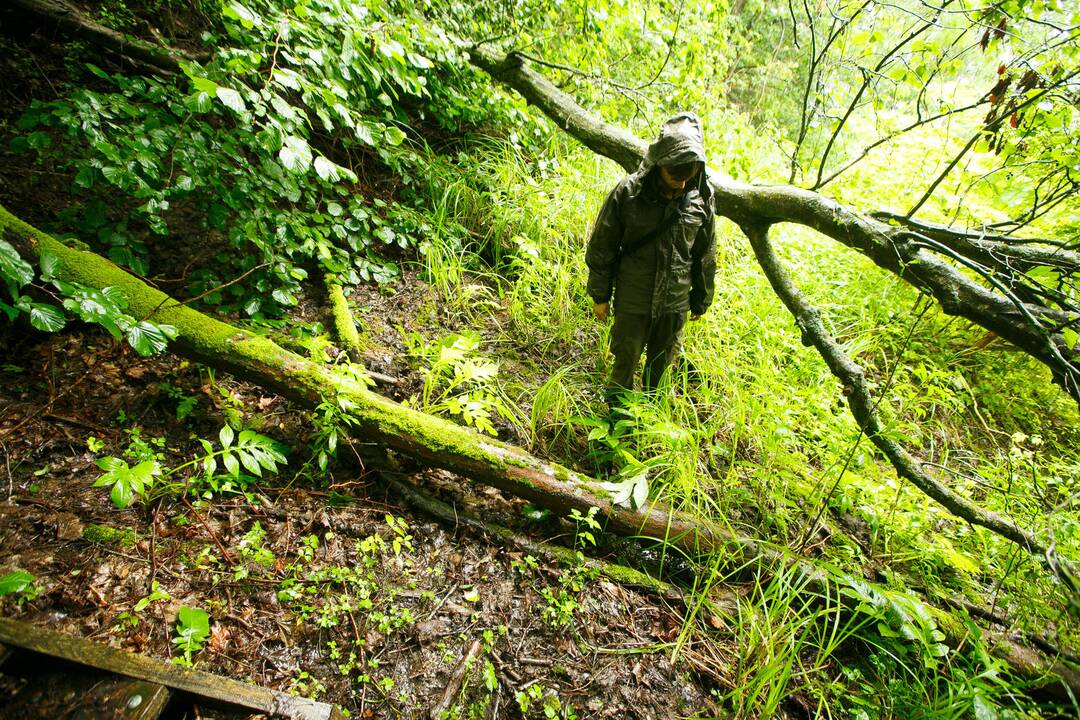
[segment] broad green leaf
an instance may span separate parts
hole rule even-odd
[[[121,469],[127,470],[128,466],[124,460],[116,457],[108,456],[106,457],[100,458],[96,461],[96,465],[101,469],[107,472],[112,472]]]
[[[232,427],[228,425],[224,425],[219,432],[219,439],[223,447],[227,448],[231,447],[235,437]]]
[[[246,29],[251,29],[258,25],[262,25],[262,20],[259,15],[242,4],[238,2],[232,2],[225,5],[221,8],[221,16],[239,21],[242,26]]]
[[[354,131],[357,139],[368,146],[375,147],[376,144],[371,126],[367,123],[363,122],[358,122]]]
[[[196,92],[186,98],[185,103],[189,110],[196,113],[206,113],[212,108],[212,95],[205,92]]]
[[[201,77],[191,77],[192,86],[197,93],[209,95],[215,95],[218,89],[218,84],[209,78]]]
[[[339,168],[335,163],[320,155],[314,159],[314,166],[316,173],[321,179],[332,182],[340,179]]]
[[[40,252],[39,257],[39,267],[41,274],[42,281],[51,281],[56,275],[60,267],[60,262],[59,257],[49,250],[45,249]]]
[[[306,173],[312,162],[312,152],[306,140],[296,136],[287,136],[278,156],[286,170],[298,174]]]
[[[128,343],[141,355],[147,356],[162,352],[167,346],[169,338],[169,329],[175,337],[175,329],[170,326],[157,325],[147,321],[141,321],[128,330],[126,335]]]
[[[46,332],[55,332],[63,328],[66,323],[66,320],[62,312],[54,306],[46,304],[34,303],[30,312],[30,320],[33,327]]]
[[[398,146],[403,142],[406,136],[405,133],[398,128],[392,126],[385,129],[384,134],[384,138],[387,143],[392,146]]]
[[[297,304],[297,298],[289,291],[283,288],[277,288],[272,292],[272,296],[275,301],[285,306],[293,306]]]
[[[0,597],[24,591],[34,581],[35,577],[27,571],[21,570],[16,570],[7,574],[0,578]]]
[[[110,497],[115,506],[119,509],[124,509],[129,506],[134,498],[134,494],[127,477],[119,477],[115,482],[110,493]]]
[[[147,487],[153,485],[153,478],[160,473],[160,468],[156,460],[151,459],[141,462],[130,469],[131,476],[137,479],[140,484]]]
[[[235,112],[240,113],[244,112],[246,106],[242,97],[237,91],[229,88],[219,86],[216,90],[216,96],[222,103]]]
[[[0,274],[8,279],[19,288],[33,281],[34,275],[32,266],[21,258],[17,251],[6,241],[0,238]]]
[[[412,66],[421,69],[427,69],[433,67],[433,63],[428,58],[416,53],[410,52],[407,55],[407,59]]]
[[[256,459],[250,454],[244,451],[238,451],[237,453],[240,463],[252,474],[259,477],[262,477],[262,469]]]

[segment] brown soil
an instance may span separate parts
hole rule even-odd
[[[583,579],[583,589],[560,598],[560,577],[573,577],[573,569],[530,562],[520,551],[491,544],[486,538],[414,515],[387,492],[378,476],[335,464],[317,487],[302,473],[308,424],[301,413],[262,391],[165,356],[144,360],[92,330],[40,337],[6,325],[0,384],[0,441],[5,459],[0,517],[0,574],[18,567],[33,574],[42,594],[28,602],[9,595],[0,602],[4,614],[157,657],[177,657],[171,641],[180,607],[203,607],[211,615],[211,637],[193,659],[200,668],[339,703],[362,717],[414,717],[437,700],[467,644],[479,638],[486,650],[467,679],[461,707],[486,707],[490,717],[521,717],[514,695],[535,685],[582,717],[655,718],[691,715],[710,707],[708,690],[680,663],[670,663],[670,644],[681,626],[680,610],[602,579]],[[119,511],[109,502],[107,488],[92,487],[101,473],[96,458],[122,455],[136,437],[159,455],[163,468],[177,467],[201,452],[196,436],[215,440],[229,408],[241,413],[242,422],[291,446],[289,469],[249,488],[247,495],[226,493],[188,507],[176,494],[187,473],[172,475],[150,502]],[[464,479],[422,471],[405,475],[412,483],[446,488],[465,485]],[[133,606],[156,585],[169,595],[136,613]],[[176,407],[182,396],[197,398],[191,415],[177,422]],[[495,691],[485,689],[481,672],[488,661],[495,672]],[[514,506],[490,491],[478,493],[508,513]],[[577,605],[561,626],[555,616],[561,603]],[[125,536],[104,540],[100,527],[120,530]],[[104,444],[91,453],[86,445],[91,435]],[[464,492],[455,502],[477,504]]]

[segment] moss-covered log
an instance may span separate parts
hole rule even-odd
[[[324,276],[324,283],[328,296],[331,318],[334,334],[341,348],[353,362],[359,362],[361,351],[360,339],[353,316],[343,289],[335,276],[329,273]]]
[[[180,62],[182,58],[176,51],[146,42],[101,25],[88,17],[77,8],[62,0],[10,0],[14,9],[30,15],[67,34],[82,38],[130,60],[147,66],[155,72],[176,73],[180,71]]]
[[[311,408],[327,399],[347,402],[352,408],[356,437],[405,454],[428,466],[443,468],[496,487],[565,515],[574,508],[584,513],[595,506],[607,517],[608,528],[621,534],[645,536],[665,540],[693,553],[719,550],[747,560],[758,555],[757,544],[716,525],[677,513],[658,505],[637,511],[617,506],[596,482],[557,464],[545,462],[513,446],[399,404],[373,392],[346,375],[284,349],[268,339],[220,321],[180,303],[138,279],[99,255],[67,246],[17,218],[0,205],[0,231],[28,262],[36,264],[43,250],[58,258],[56,273],[60,279],[98,288],[115,287],[128,299],[128,312],[137,317],[175,326],[179,334],[170,347],[173,351],[270,389]]]
[[[226,371],[312,408],[327,399],[349,403],[355,424],[352,431],[356,438],[392,449],[430,466],[446,469],[563,514],[575,509],[583,513],[596,506],[605,517],[607,530],[622,534],[660,539],[692,553],[724,552],[734,561],[766,570],[785,563],[818,592],[845,579],[832,576],[807,560],[734,533],[715,524],[655,505],[636,511],[614,505],[609,495],[595,480],[468,429],[400,405],[370,391],[356,380],[284,349],[265,338],[210,317],[180,303],[98,255],[67,246],[16,217],[0,205],[0,238],[12,244],[24,259],[36,265],[45,251],[56,258],[54,273],[61,279],[97,288],[115,287],[126,296],[130,314],[174,326],[179,334],[169,348],[178,354]],[[1080,673],[1064,663],[1019,644],[1007,636],[984,630],[982,636],[994,654],[1006,660],[1014,673],[1061,698],[1080,695]],[[922,607],[922,615],[934,617],[950,647],[961,647],[972,641],[970,630],[946,612],[911,598],[907,600]]]

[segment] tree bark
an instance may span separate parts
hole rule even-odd
[[[773,289],[794,317],[803,334],[803,344],[812,344],[820,353],[834,375],[843,383],[851,412],[862,431],[891,462],[899,475],[910,482],[957,517],[985,528],[1016,543],[1040,560],[1076,595],[1080,591],[1072,565],[1038,540],[1033,534],[998,514],[987,510],[957,493],[930,475],[919,461],[888,436],[877,412],[862,368],[853,361],[830,335],[821,320],[819,311],[810,305],[783,268],[769,241],[769,226],[742,226],[742,228]]]
[[[328,295],[332,325],[336,339],[350,360],[357,363],[361,362],[361,353],[360,340],[354,317],[348,306],[348,302],[342,286],[334,275],[327,272],[324,276],[324,284]]]
[[[606,529],[624,535],[661,539],[692,554],[718,551],[730,557],[732,566],[745,566],[766,572],[783,564],[793,568],[812,590],[822,592],[834,583],[871,588],[862,580],[833,576],[807,560],[736,534],[702,519],[689,517],[656,504],[637,511],[616,506],[595,480],[468,429],[408,408],[375,394],[356,381],[284,349],[269,340],[210,317],[180,303],[92,252],[70,248],[12,215],[0,205],[0,238],[10,243],[24,259],[36,266],[43,251],[56,258],[57,278],[97,288],[115,287],[125,295],[131,315],[173,325],[179,333],[170,350],[255,383],[311,408],[327,399],[346,407],[354,421],[351,432],[357,439],[401,452],[429,466],[446,469],[563,514],[575,508],[584,515],[595,506],[606,519]],[[1023,646],[1004,634],[983,629],[982,636],[994,654],[1006,661],[1013,672],[1061,699],[1080,695],[1080,674],[1065,663]],[[906,596],[906,601],[919,606],[923,617],[933,617],[952,648],[961,647],[971,641],[969,629],[942,610]],[[885,597],[885,591],[874,589],[875,597]]]
[[[130,59],[151,66],[155,71],[169,73],[180,73],[180,59],[173,50],[155,45],[123,34],[100,24],[89,18],[76,8],[61,0],[10,0],[11,6],[51,24],[65,33],[82,38]]]

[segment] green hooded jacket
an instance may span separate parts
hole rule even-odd
[[[621,180],[609,194],[598,216],[587,246],[586,261],[589,271],[587,291],[595,303],[609,303],[614,292],[614,312],[651,316],[690,311],[696,314],[703,314],[712,302],[715,268],[714,220],[711,189],[706,178],[703,135],[699,119],[693,113],[681,113],[666,121],[658,139],[651,145],[639,169]],[[688,162],[701,162],[701,170],[682,196],[672,199],[663,197],[656,167],[684,164]],[[679,216],[664,231],[637,249],[635,243],[662,224],[673,215]]]

